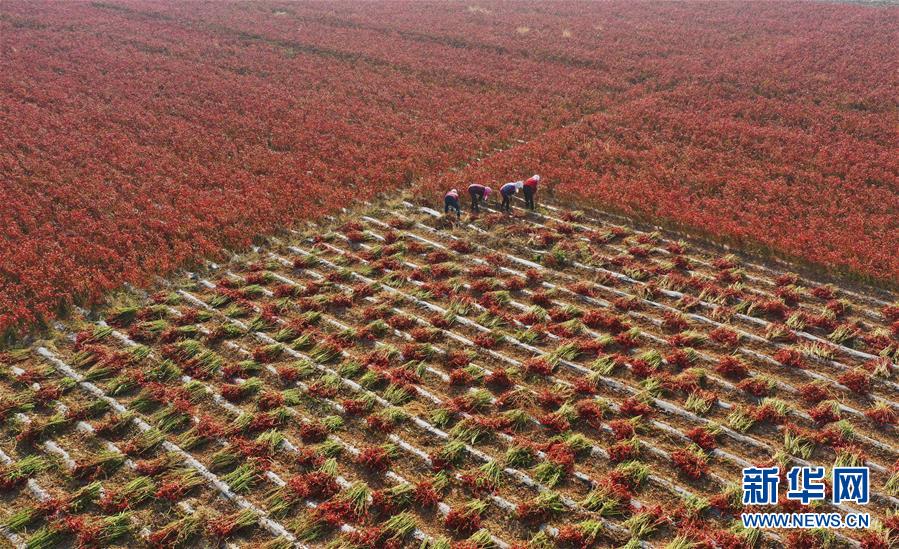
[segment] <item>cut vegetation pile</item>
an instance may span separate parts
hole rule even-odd
[[[891,546],[899,529],[899,447],[897,443],[899,308],[891,299],[820,284],[586,214],[543,208],[545,214],[485,215],[449,225],[438,212],[407,202],[392,202],[276,240],[223,264],[177,278],[150,296],[124,295],[110,308],[71,320],[42,342],[0,355],[2,536],[18,546],[196,546],[201,545],[342,547],[593,547]],[[748,531],[739,529],[741,468],[755,465],[803,465],[863,464],[871,468],[871,504],[822,505],[815,510],[871,512],[877,527],[864,531]],[[809,510],[782,497],[778,511]]]

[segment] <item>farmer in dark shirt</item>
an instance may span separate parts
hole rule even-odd
[[[509,212],[511,211],[511,206],[510,202],[511,196],[523,187],[523,181],[518,181],[514,182],[505,183],[500,189],[500,193],[502,198],[501,210]]]
[[[474,212],[480,212],[479,206],[481,199],[486,203],[487,199],[492,192],[491,188],[477,183],[469,185],[468,190],[471,198],[472,210]]]

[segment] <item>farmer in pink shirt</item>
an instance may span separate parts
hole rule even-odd
[[[445,209],[445,214],[447,214],[451,209],[455,209],[458,218],[462,217],[461,216],[461,211],[459,201],[459,194],[457,189],[453,189],[446,193],[444,201]]]

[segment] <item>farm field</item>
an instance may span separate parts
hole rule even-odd
[[[125,284],[147,287],[158,277],[250,245],[254,239],[333,212],[349,203],[412,188],[436,203],[447,189],[475,181],[495,185],[541,172],[547,194],[774,255],[800,259],[821,269],[894,286],[899,278],[899,167],[896,92],[899,82],[899,7],[820,2],[474,2],[347,2],[179,2],[152,0],[49,2],[6,0],[0,7],[0,332],[8,339],[39,329],[78,306],[91,307]]]
[[[12,546],[313,547],[543,548],[548,547],[894,547],[899,541],[899,378],[899,302],[889,293],[853,291],[771,269],[658,232],[643,232],[603,213],[570,211],[542,201],[540,214],[486,212],[459,222],[429,208],[430,200],[408,195],[367,205],[258,243],[251,249],[157,283],[148,294],[134,289],[116,294],[108,307],[55,323],[47,337],[0,355],[0,533]],[[864,465],[871,469],[871,502],[867,505],[824,503],[815,510],[870,512],[877,525],[865,531],[748,531],[733,527],[740,511],[741,468],[771,464]],[[802,513],[811,509],[784,499],[777,509]]]

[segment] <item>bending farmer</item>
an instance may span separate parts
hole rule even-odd
[[[472,210],[474,212],[479,212],[479,204],[482,199],[486,203],[488,197],[493,190],[489,187],[478,184],[472,184],[467,188],[471,198]]]
[[[526,205],[531,211],[535,210],[535,204],[534,197],[536,193],[538,184],[541,178],[540,175],[535,174],[523,183],[523,188]]]
[[[523,181],[517,181],[504,184],[500,189],[500,191],[502,198],[501,210],[509,212],[511,211],[510,198],[514,194],[523,187]]]
[[[461,211],[459,201],[459,195],[457,189],[453,189],[446,193],[445,197],[444,202],[445,209],[444,210],[446,215],[451,209],[455,209],[458,218],[462,217],[461,216]]]

